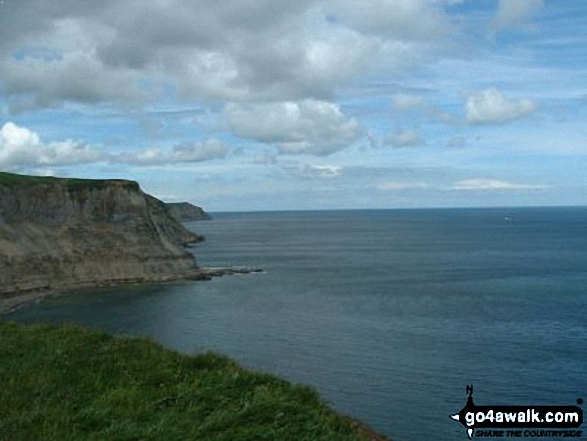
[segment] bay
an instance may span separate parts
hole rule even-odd
[[[119,334],[151,336],[165,346],[189,353],[211,350],[231,356],[245,366],[314,386],[336,409],[363,420],[395,440],[466,440],[463,428],[448,417],[460,410],[466,401],[465,385],[473,383],[477,404],[574,404],[577,398],[587,398],[587,207],[561,208],[525,208],[216,213],[212,221],[186,224],[208,239],[194,250],[200,266],[248,266],[264,268],[265,273],[218,278],[211,281],[127,286],[74,293],[20,309],[7,318],[24,323],[73,322]]]

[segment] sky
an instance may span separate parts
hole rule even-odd
[[[18,173],[89,178],[118,178],[138,180],[144,190],[167,202],[188,201],[211,211],[580,205],[587,205],[587,2],[581,0],[157,0],[0,0],[0,170]]]

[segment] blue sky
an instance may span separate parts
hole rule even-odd
[[[583,0],[301,0],[293,3],[270,0],[226,0],[222,2],[176,0],[92,2],[88,0],[6,0],[0,4],[0,169],[19,173],[96,178],[137,179],[145,190],[166,201],[190,201],[212,211],[307,209],[581,205],[587,204],[587,85],[587,3]]]

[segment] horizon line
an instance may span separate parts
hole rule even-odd
[[[206,213],[257,213],[280,212],[324,212],[347,211],[377,211],[410,210],[467,210],[490,209],[528,209],[551,208],[587,208],[587,204],[582,205],[529,205],[495,206],[472,206],[468,207],[456,206],[449,206],[445,207],[441,206],[433,207],[401,207],[379,208],[334,208],[312,209],[270,209],[248,210],[207,210],[200,206]]]

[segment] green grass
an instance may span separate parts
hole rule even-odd
[[[245,370],[229,359],[212,353],[190,356],[168,350],[147,339],[121,338],[71,325],[44,325],[28,327],[0,321],[0,440],[170,440],[354,440],[369,439],[368,434],[349,418],[334,413],[318,396],[314,390],[306,386],[293,385],[274,376]]]
[[[8,186],[27,185],[31,185],[54,184],[63,183],[71,190],[76,190],[88,188],[102,188],[113,182],[118,182],[129,189],[138,190],[139,186],[137,182],[132,181],[115,179],[111,180],[98,180],[90,179],[68,178],[60,178],[47,176],[38,176],[22,175],[4,172],[0,172],[0,185]]]

